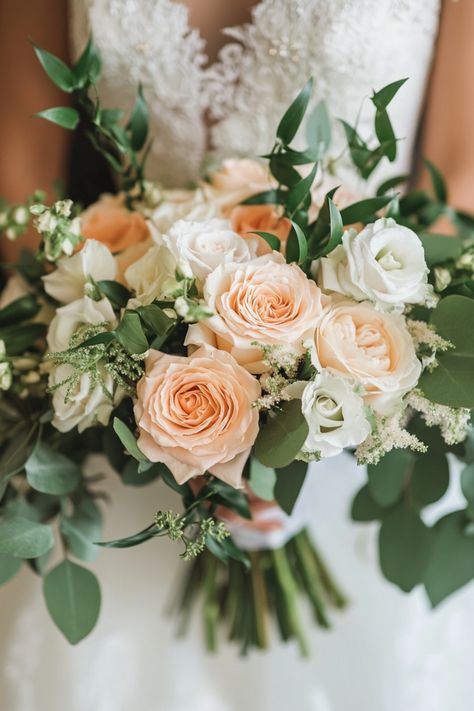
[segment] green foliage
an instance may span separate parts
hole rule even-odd
[[[74,501],[74,508],[72,516],[62,516],[60,523],[60,531],[64,541],[72,555],[84,561],[93,561],[97,556],[100,549],[95,543],[101,538],[102,522],[101,512],[93,499],[84,494]]]
[[[348,225],[360,222],[369,222],[375,213],[388,205],[392,198],[389,196],[380,196],[359,201],[341,210],[341,215],[344,225]]]
[[[277,130],[277,138],[286,145],[290,144],[297,132],[305,113],[311,96],[313,85],[313,80],[311,77],[296,98],[287,110],[279,123]]]
[[[324,101],[320,101],[313,110],[309,116],[306,126],[306,138],[309,146],[316,151],[317,160],[321,160],[325,155],[330,147],[331,139],[331,126],[330,117],[326,105]]]
[[[8,555],[18,558],[28,559],[37,557],[42,555],[52,547],[54,542],[52,530],[49,526],[37,523],[22,516],[15,516],[5,515],[0,518],[0,555]]]
[[[457,295],[451,295],[441,300],[431,317],[430,322],[441,336],[455,347],[437,356],[438,366],[431,372],[425,372],[420,379],[419,386],[426,397],[435,402],[454,407],[461,407],[474,408],[474,379],[472,375],[474,371],[474,330],[466,325],[474,323],[474,301],[466,297]]]
[[[65,560],[47,574],[44,580],[43,591],[48,610],[53,620],[60,630],[71,644],[76,644],[89,634],[95,626],[100,609],[101,597],[99,584],[94,574],[85,568],[68,560]]]
[[[437,199],[440,203],[446,203],[448,199],[447,187],[444,179],[441,173],[438,169],[433,163],[426,159],[423,160],[429,172],[432,181],[433,189],[435,195]]]
[[[457,511],[447,515],[438,521],[433,530],[433,540],[431,560],[424,576],[424,584],[432,606],[435,607],[451,594],[469,582],[474,578],[474,537],[467,535],[465,531],[466,519],[463,511]]]
[[[281,244],[280,240],[276,235],[263,231],[254,231],[247,234],[255,234],[263,238],[267,243],[271,249],[279,252],[281,248]]]
[[[144,99],[142,86],[140,84],[138,91],[137,98],[128,123],[126,127],[130,134],[130,143],[133,150],[139,152],[143,148],[147,138],[148,132],[148,125],[149,121],[147,104]]]
[[[22,564],[21,559],[13,557],[14,556],[4,554],[0,554],[0,585],[4,584],[14,577],[20,569]]]
[[[276,482],[274,490],[275,499],[281,508],[289,515],[291,515],[307,474],[308,463],[299,460],[295,460],[286,466],[280,467],[276,470]]]
[[[249,485],[255,495],[264,500],[271,501],[275,499],[274,490],[277,477],[274,469],[263,465],[258,459],[251,457],[250,462],[250,466]]]
[[[34,51],[43,68],[48,76],[56,86],[66,93],[70,93],[77,88],[77,81],[73,71],[61,60],[45,50],[33,44]]]
[[[54,450],[48,445],[43,442],[37,442],[25,464],[27,480],[32,488],[42,493],[62,496],[70,493],[76,489],[81,480],[81,472],[76,463],[60,452]]]
[[[281,468],[290,464],[300,451],[306,439],[308,432],[308,425],[301,411],[300,401],[292,400],[281,404],[278,410],[269,412],[267,422],[261,425],[255,444],[255,455],[261,463],[270,468]]]
[[[423,581],[430,557],[432,538],[429,530],[423,522],[417,512],[406,502],[402,501],[394,506],[383,519],[379,534],[379,554],[381,568],[386,578],[397,585],[405,592],[411,591],[415,586]]]
[[[351,507],[351,517],[354,521],[361,522],[366,522],[378,520],[382,518],[384,514],[384,509],[374,500],[369,487],[366,483],[359,491],[354,498]]]
[[[80,117],[79,113],[76,109],[69,107],[55,107],[38,112],[34,115],[38,118],[42,118],[68,130],[75,130],[79,123]]]
[[[415,461],[411,478],[411,494],[414,505],[420,508],[431,504],[439,500],[447,491],[449,484],[449,464],[445,453],[438,448],[429,445],[428,453],[419,455]]]
[[[101,294],[107,297],[115,308],[124,308],[131,296],[131,292],[122,284],[114,280],[101,280],[95,283],[99,289]]]
[[[432,233],[420,234],[420,239],[423,245],[425,253],[425,259],[428,267],[430,268],[445,261],[457,259],[462,253],[463,244],[461,240],[455,236],[450,236]]]
[[[371,496],[376,503],[383,507],[389,506],[395,503],[399,498],[407,481],[407,474],[413,459],[413,455],[405,450],[395,449],[386,454],[377,465],[370,465],[367,467],[368,475],[368,485]]]
[[[139,314],[130,310],[126,310],[123,315],[121,320],[115,332],[118,340],[129,353],[134,354],[143,354],[148,348],[148,342],[144,332]]]
[[[6,306],[0,310],[0,328],[18,323],[32,318],[37,315],[41,307],[33,295],[26,295],[28,296],[21,297],[11,302]]]
[[[115,417],[113,423],[113,428],[128,453],[138,461],[148,461],[144,454],[140,451],[135,437],[123,421]]]

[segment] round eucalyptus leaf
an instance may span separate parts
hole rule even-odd
[[[14,517],[6,516],[0,519],[0,554],[12,556],[25,559],[34,558],[41,556],[53,546],[54,542],[52,529],[48,525],[40,524],[20,516]]]
[[[96,577],[91,571],[68,560],[65,560],[47,574],[44,580],[43,589],[47,607],[52,619],[71,644],[76,644],[90,633],[96,623],[100,609],[101,599],[100,587]]]

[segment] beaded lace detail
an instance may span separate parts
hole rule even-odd
[[[405,76],[411,77],[394,102],[391,113],[398,136],[403,138],[394,172],[408,169],[437,28],[441,0],[263,0],[252,10],[252,22],[222,31],[230,40],[221,50],[217,62],[207,67],[204,41],[197,30],[189,28],[187,10],[183,4],[169,0],[73,0],[72,44],[77,53],[83,45],[90,27],[103,58],[103,78],[100,88],[104,104],[128,108],[132,105],[138,83],[142,81],[152,116],[152,133],[156,137],[149,166],[151,175],[169,185],[183,185],[196,178],[209,144],[216,155],[257,155],[268,151],[279,117],[309,76],[315,79],[314,103],[324,97],[332,114],[353,123],[360,112],[359,125],[363,134],[370,130],[372,113],[368,97],[373,89]],[[337,127],[332,151],[336,155],[342,136]],[[211,118],[211,128],[206,127],[205,116]]]

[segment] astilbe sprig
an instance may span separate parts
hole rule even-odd
[[[141,378],[144,372],[142,362],[144,358],[143,354],[129,354],[118,341],[114,340],[108,343],[101,343],[86,345],[82,345],[96,336],[107,331],[108,323],[104,322],[96,325],[88,325],[81,328],[70,338],[69,348],[63,351],[46,353],[45,359],[57,366],[66,364],[72,367],[72,372],[61,381],[50,386],[51,392],[66,385],[65,401],[67,402],[84,374],[88,374],[91,380],[91,387],[99,385],[109,398],[113,400],[113,393],[109,392],[105,382],[105,373],[109,374],[118,386],[130,394],[135,392],[134,384]]]

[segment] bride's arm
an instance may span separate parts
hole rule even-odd
[[[446,178],[450,193],[450,202],[459,209],[474,212],[474,2],[470,0],[444,0],[442,16],[433,73],[429,93],[423,135],[422,153],[440,169]]]
[[[0,95],[1,99],[0,122],[0,196],[12,202],[22,201],[37,188],[49,190],[56,179],[64,177],[67,151],[67,132],[45,121],[31,117],[35,112],[50,107],[65,104],[65,95],[53,85],[41,68],[28,39],[64,59],[67,55],[67,1],[61,0],[0,0]],[[1,244],[1,260],[13,259],[19,247],[25,245],[25,240],[35,241],[33,234],[15,244],[3,238]]]

